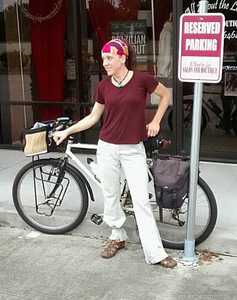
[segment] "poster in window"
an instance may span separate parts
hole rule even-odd
[[[146,59],[147,51],[147,39],[146,28],[147,30],[146,20],[136,20],[134,21],[133,21],[111,22],[111,27],[112,39],[119,38],[127,40],[129,44],[133,46],[135,50],[137,61],[143,61]]]
[[[237,72],[233,72],[235,71],[231,72],[225,72],[224,79],[224,96],[232,96],[237,97]]]

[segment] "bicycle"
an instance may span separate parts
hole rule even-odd
[[[89,200],[96,201],[89,180],[94,181],[100,188],[100,181],[93,158],[87,156],[86,165],[72,152],[76,149],[85,149],[96,150],[97,145],[83,144],[73,141],[73,137],[70,137],[65,144],[66,150],[60,157],[54,158],[48,158],[32,157],[32,161],[25,165],[18,173],[15,178],[12,192],[14,204],[18,213],[25,222],[36,230],[49,234],[63,234],[72,230],[82,223],[87,213]],[[148,156],[147,161],[149,177],[149,185],[150,191],[149,198],[164,246],[168,248],[179,249],[183,249],[186,232],[188,204],[188,194],[181,208],[177,209],[168,209],[160,208],[155,198],[155,194],[153,184],[153,178],[150,169],[153,159]],[[215,226],[217,215],[217,207],[215,197],[207,183],[200,176],[198,179],[197,198],[196,217],[195,238],[196,246],[204,241],[211,233]],[[121,205],[124,211],[127,216],[134,216],[132,203],[127,182],[125,178],[121,178]],[[97,215],[93,215],[91,220],[98,224],[101,223],[101,217]],[[162,147],[166,140],[162,139],[157,141],[157,149]],[[58,127],[59,121],[52,125],[51,128]],[[77,166],[72,165],[68,160],[72,160]],[[52,135],[53,128],[48,134],[49,138]],[[71,122],[68,120],[65,126]]]
[[[207,101],[203,97],[203,102],[201,118],[201,134],[204,132],[210,119],[209,112],[208,114],[208,109],[215,114],[218,119],[218,122],[215,127],[224,131],[227,133],[230,133],[232,129],[234,134],[237,135],[237,104],[234,102],[229,112],[230,116],[226,119],[224,112],[220,106],[218,105],[209,97]],[[185,129],[191,128],[192,124],[193,103],[193,99],[188,96],[184,96],[183,105],[183,125]],[[168,116],[168,123],[169,127],[173,132],[173,111],[171,110]]]

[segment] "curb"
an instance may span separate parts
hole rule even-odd
[[[110,234],[110,229],[103,223],[99,225],[94,224],[91,220],[92,213],[88,212],[83,222],[76,228],[74,230],[64,234],[65,235],[81,236],[104,240],[107,239]],[[6,226],[30,230],[35,230],[23,221],[16,211],[14,207],[0,207],[0,226]],[[128,241],[132,243],[140,243],[135,224],[133,218],[128,217],[125,226],[128,233],[129,239]]]
[[[215,230],[209,238],[198,246],[197,245],[197,250],[205,249],[225,255],[237,257],[236,248],[236,241],[235,232],[234,228],[232,233],[228,232],[222,229],[216,228]],[[64,236],[70,235],[75,236],[94,239],[105,240],[109,237],[110,233],[110,229],[103,223],[100,225],[95,225],[90,219],[93,212],[89,211],[86,216],[83,222],[76,228],[72,231],[64,234]],[[0,226],[5,227],[18,228],[27,230],[36,231],[25,223],[18,214],[14,206],[6,207],[0,205]],[[128,242],[131,243],[140,245],[139,237],[136,228],[133,217],[128,217],[125,224],[128,237]],[[176,250],[168,249],[169,252],[179,251],[181,250]]]

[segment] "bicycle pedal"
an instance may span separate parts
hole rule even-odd
[[[103,219],[100,215],[94,214],[92,214],[91,219],[92,222],[97,225],[101,225],[103,223]]]

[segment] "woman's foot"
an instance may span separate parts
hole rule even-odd
[[[159,262],[158,264],[162,266],[162,267],[169,268],[175,268],[173,267],[177,266],[177,264],[176,260],[175,260],[171,257],[169,256]]]
[[[125,241],[113,240],[108,240],[101,253],[101,257],[106,258],[110,258],[114,256],[115,256],[118,251],[119,250],[124,248],[125,246]]]

